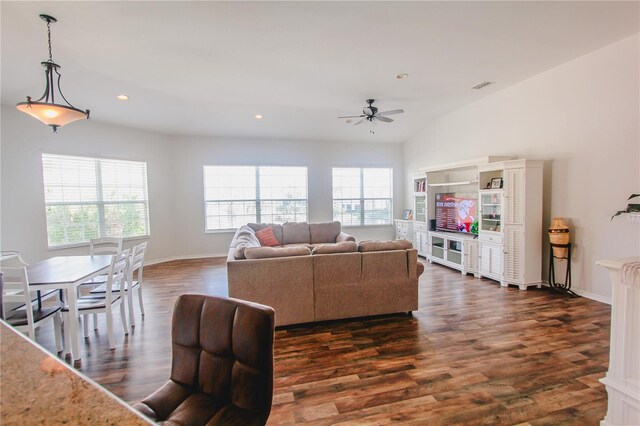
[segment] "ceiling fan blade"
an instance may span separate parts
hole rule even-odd
[[[378,116],[377,119],[380,121],[389,123],[394,121],[393,119],[382,116]]]
[[[382,116],[386,116],[395,114],[404,113],[404,110],[402,109],[395,109],[397,110],[392,110],[379,113],[378,115]]]
[[[355,125],[353,126],[361,124],[364,120],[365,119],[362,119],[357,122],[353,124]]]
[[[344,116],[338,117],[339,119],[348,118],[358,118],[365,117],[365,115],[359,115],[355,116]]]

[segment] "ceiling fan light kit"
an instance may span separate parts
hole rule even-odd
[[[373,124],[377,121],[385,122],[386,123],[390,123],[394,121],[393,119],[386,117],[389,115],[404,113],[404,110],[402,109],[391,110],[382,112],[378,112],[378,108],[372,105],[376,101],[373,99],[367,99],[366,102],[368,105],[364,107],[361,115],[349,116],[342,116],[337,118],[343,119],[347,119],[347,123],[353,122],[353,119],[359,118],[359,120],[354,123],[354,126],[362,123],[366,120]],[[374,134],[374,130],[370,130],[370,133]]]
[[[52,57],[50,24],[57,22],[56,18],[42,13],[39,17],[47,23],[49,59],[41,64],[45,69],[45,90],[42,96],[33,102],[31,96],[27,96],[27,101],[16,104],[17,109],[39,120],[52,128],[54,133],[60,127],[77,120],[90,118],[90,110],[82,110],[69,103],[62,93],[60,86],[61,75],[59,72],[60,65],[53,62]],[[54,102],[57,95],[65,104]],[[54,72],[57,76],[54,82]]]

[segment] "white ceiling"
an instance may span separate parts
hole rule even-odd
[[[401,142],[413,135],[429,120],[527,78],[640,31],[638,2],[183,2],[2,2],[1,6],[1,76],[2,104],[14,105],[29,95],[38,98],[44,89],[43,72],[38,63],[47,59],[46,26],[37,16],[44,12],[59,19],[52,27],[54,61],[61,65],[63,94],[77,107],[90,109],[95,120],[171,134],[206,135],[314,140]],[[395,116],[394,124],[376,123],[373,136],[368,125],[352,126],[335,117],[359,114],[367,98],[375,98],[380,110],[404,108],[407,113]],[[485,79],[496,83],[481,90],[469,89]],[[130,102],[116,101],[118,93],[129,94]],[[409,73],[407,80],[395,80],[396,73]],[[252,118],[257,112],[265,116],[260,122]]]

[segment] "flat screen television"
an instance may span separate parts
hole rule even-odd
[[[435,195],[435,210],[436,230],[466,233],[471,233],[471,227],[477,218],[477,205],[478,201],[477,194],[469,193],[439,193]]]

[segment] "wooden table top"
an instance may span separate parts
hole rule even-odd
[[[83,255],[81,256],[60,256],[54,257],[37,262],[28,266],[27,269],[30,285],[59,284],[72,283],[81,281],[101,270],[106,268],[111,264],[112,255]]]
[[[100,425],[127,425],[136,426],[153,424],[123,402],[90,379],[73,369],[18,332],[0,321],[0,391],[2,395],[0,402],[0,425],[47,424]]]

